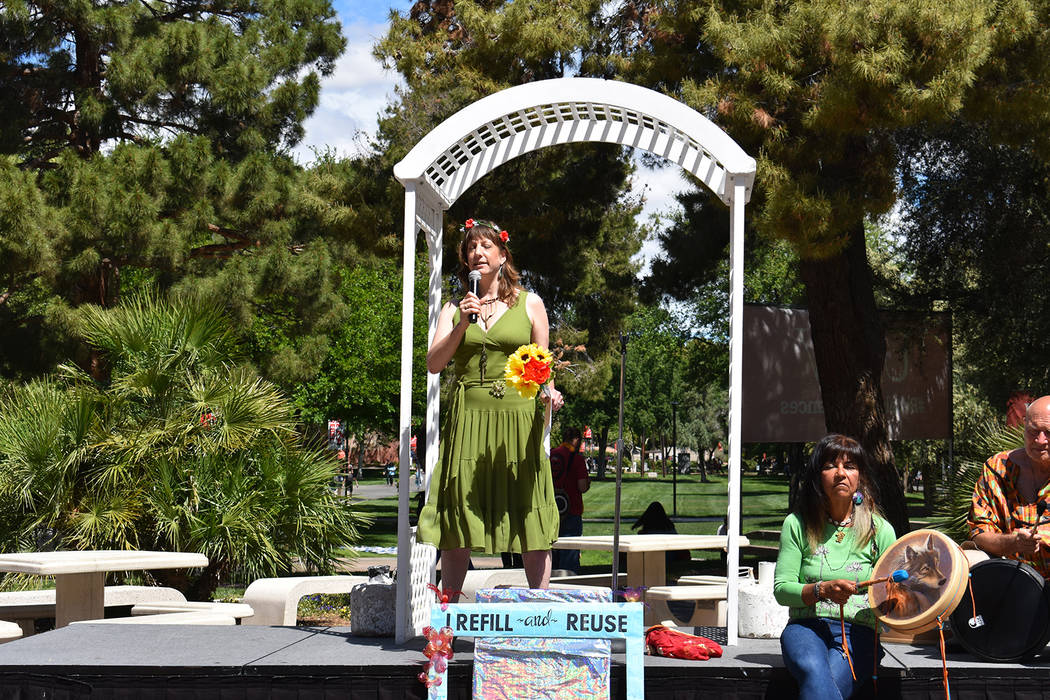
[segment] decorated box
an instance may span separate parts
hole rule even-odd
[[[505,638],[479,638],[475,640],[473,698],[485,700],[503,700],[571,698],[575,700],[607,700],[610,696],[610,673],[611,645],[608,639]],[[583,590],[548,590],[510,588],[506,589],[484,589],[477,592],[477,603],[516,602],[566,604],[613,602],[609,589]]]

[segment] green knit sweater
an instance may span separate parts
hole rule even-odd
[[[860,582],[871,578],[871,572],[880,554],[886,551],[896,540],[892,526],[879,516],[875,515],[875,536],[861,549],[856,548],[853,528],[848,528],[841,543],[834,538],[839,529],[830,523],[826,525],[822,537],[824,542],[812,552],[807,541],[803,524],[797,514],[793,513],[785,519],[781,535],[779,553],[775,570],[774,593],[776,600],[782,605],[788,606],[790,619],[825,617],[838,619],[840,606],[829,601],[818,601],[815,605],[806,606],[801,598],[804,585],[821,581],[844,579]],[[850,597],[844,608],[845,620],[875,628],[876,619],[868,604],[867,591]]]

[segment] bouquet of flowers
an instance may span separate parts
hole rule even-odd
[[[536,344],[521,345],[508,359],[504,374],[506,382],[511,384],[523,398],[531,399],[535,397],[541,386],[550,379],[554,358],[550,351]]]

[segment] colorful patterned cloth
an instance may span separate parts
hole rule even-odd
[[[479,700],[608,700],[610,696],[611,644],[609,639],[503,638],[476,638],[474,650],[474,699]],[[513,602],[571,604],[612,602],[611,590],[606,589],[584,590],[484,589],[477,592],[478,603]]]
[[[1033,503],[1021,503],[1022,499],[1015,486],[1020,472],[1020,467],[1009,458],[1010,452],[1002,452],[993,456],[986,462],[981,476],[977,481],[972,499],[968,522],[971,538],[982,533],[1008,533],[1018,529],[1034,526],[1039,520],[1038,503],[1050,498],[1050,483],[1044,485]],[[1030,559],[1020,554],[1009,554],[1008,558],[1025,562],[1032,566],[1045,578],[1050,576],[1050,557],[1043,552]],[[1050,519],[1050,512],[1043,516]]]

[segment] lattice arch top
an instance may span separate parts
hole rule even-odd
[[[731,195],[727,184],[731,178],[744,185],[749,200],[756,162],[710,120],[676,100],[646,88],[626,83],[590,78],[563,78],[524,84],[490,95],[460,110],[429,133],[394,168],[394,176],[403,183],[415,182],[422,195],[443,209],[447,209],[473,184],[498,166],[524,154],[548,146],[577,142],[605,142],[640,148],[675,163],[701,180],[728,205]]]

